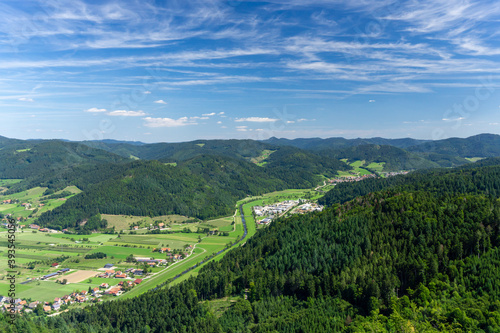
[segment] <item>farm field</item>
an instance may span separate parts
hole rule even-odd
[[[379,173],[381,173],[383,171],[385,164],[385,162],[375,163],[377,162],[373,162],[366,166],[366,167],[374,170]]]
[[[137,225],[141,228],[145,228],[151,225],[155,225],[155,222],[160,223],[164,223],[165,225],[172,224],[182,223],[190,220],[189,218],[184,216],[178,215],[169,215],[153,217],[136,216],[122,215],[118,215],[102,214],[102,218],[108,220],[108,227],[112,228],[113,226],[117,231],[122,230],[129,230],[132,224]]]
[[[240,213],[237,209],[234,215],[206,221],[199,220],[177,215],[149,217],[118,215],[103,215],[109,224],[122,232],[112,234],[94,233],[87,235],[56,233],[46,233],[25,228],[16,233],[16,265],[15,270],[19,273],[16,277],[16,297],[34,300],[51,301],[55,297],[61,297],[72,292],[94,288],[105,282],[115,286],[121,279],[96,277],[96,275],[105,272],[104,265],[111,264],[115,271],[124,271],[130,268],[142,268],[145,264],[126,261],[128,257],[155,259],[168,259],[167,254],[152,250],[165,247],[171,248],[174,253],[184,253],[188,246],[194,247],[190,256],[180,261],[171,263],[166,266],[150,268],[152,276],[139,276],[144,279],[142,283],[120,296],[108,299],[129,298],[142,293],[174,277],[225,248],[239,239],[244,232]],[[247,223],[248,237],[251,237],[258,231],[252,214],[252,207],[298,198],[315,199],[322,194],[312,189],[290,189],[247,198],[239,201],[237,205],[243,204],[243,211]],[[35,204],[44,200],[45,188],[35,188],[17,194],[12,199]],[[6,294],[9,285],[4,276],[7,270],[7,260],[0,260],[0,295]],[[7,259],[7,231],[0,231],[0,257]],[[56,272],[64,267],[71,270],[44,281],[38,279],[45,275]],[[147,227],[157,226],[162,222],[166,228],[158,233],[148,233]],[[199,267],[174,282],[174,284],[198,272]],[[80,191],[75,187],[68,187],[69,197]],[[8,210],[19,208],[5,204],[0,204],[0,209]],[[210,260],[219,260],[228,252],[224,252]],[[66,279],[69,283],[64,285],[55,281]],[[130,230],[132,225],[140,226],[140,230]],[[215,230],[221,231],[219,235],[210,233]],[[59,263],[59,267],[52,267],[55,262]],[[100,253],[104,253],[106,257],[98,257]]]
[[[0,193],[0,212],[5,215],[10,214],[15,218],[22,217],[20,218],[28,219],[35,218],[39,216],[43,213],[63,205],[67,199],[81,192],[76,186],[69,186],[64,189],[53,193],[52,195],[58,195],[66,191],[69,194],[60,198],[55,198],[49,199],[50,195],[43,195],[47,188],[43,187],[36,187],[28,190],[13,194],[5,195]],[[10,180],[6,183],[4,179],[4,184],[9,185],[18,180]],[[5,200],[12,200],[14,203],[6,204],[1,203]],[[29,208],[22,205],[23,203],[29,203]]]
[[[377,172],[381,166],[383,170],[383,164],[385,163],[374,163],[376,162],[371,163],[367,166],[365,165],[367,161],[363,160],[359,160],[351,162],[350,162],[346,159],[342,159],[340,160],[354,168],[353,169],[352,171],[337,171],[337,175],[340,177],[355,177],[359,176],[368,175],[372,173],[362,167],[373,167]]]
[[[141,284],[124,295],[137,295],[178,274],[193,265],[225,247],[243,234],[242,222],[233,226],[233,217],[227,217],[203,222],[179,223],[190,230],[200,227],[221,229],[229,233],[229,236],[208,235],[204,233],[188,232],[181,232],[166,234],[136,234],[128,232],[120,234],[109,234],[95,233],[88,235],[83,235],[56,233],[43,233],[38,231],[24,230],[16,233],[16,269],[19,273],[16,280],[16,297],[50,302],[55,297],[61,297],[76,290],[80,291],[96,287],[105,281],[111,285],[118,283],[120,279],[106,278],[95,278],[96,274],[101,273],[105,264],[114,264],[113,269],[124,271],[128,268],[139,268],[140,264],[126,262],[125,259],[130,256],[146,258],[165,259],[167,254],[152,251],[153,248],[168,247],[174,250],[182,251],[188,245],[196,246],[192,256],[173,264],[166,269],[161,267],[152,268],[153,277],[144,279],[145,284]],[[4,279],[7,268],[7,260],[1,260],[0,265],[0,295],[8,293],[8,282]],[[50,273],[56,272],[62,268],[69,268],[71,271],[44,281],[36,281],[20,284],[29,279],[37,279]],[[7,232],[0,232],[0,255],[5,257],[7,248]],[[94,254],[100,252],[105,253],[107,257],[99,259],[85,259],[86,255]],[[186,221],[188,218],[170,217],[170,221]],[[69,284],[63,285],[54,281],[67,279]],[[51,267],[54,261],[60,262],[59,268]],[[33,269],[28,268],[31,262]]]

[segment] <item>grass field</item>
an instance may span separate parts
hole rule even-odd
[[[152,248],[169,247],[173,249],[184,250],[187,245],[194,245],[193,254],[185,259],[165,267],[153,267],[154,275],[145,279],[140,285],[119,297],[113,297],[109,299],[129,298],[140,294],[173,277],[227,247],[229,243],[233,243],[243,235],[243,226],[238,209],[235,215],[206,221],[201,221],[178,215],[170,215],[151,218],[138,216],[114,215],[102,215],[108,220],[108,224],[118,230],[128,230],[120,235],[96,233],[85,235],[33,232],[27,229],[16,233],[16,269],[19,273],[16,285],[17,297],[35,300],[50,301],[55,297],[59,297],[77,290],[86,290],[90,287],[95,287],[104,282],[112,284],[118,283],[119,279],[105,279],[92,277],[107,264],[113,264],[116,271],[134,267],[140,264],[128,263],[124,260],[130,256],[160,259],[166,259],[166,254],[152,252]],[[311,189],[290,189],[247,198],[239,201],[237,207],[242,203],[248,231],[247,239],[255,234],[257,230],[251,207],[257,205],[264,205],[291,199],[301,198],[314,200],[323,194]],[[2,277],[7,268],[7,232],[0,232],[0,295],[5,294],[9,284]],[[21,285],[20,282],[39,277],[56,271],[61,268],[70,268],[72,272],[52,279],[66,278],[74,283],[64,285],[50,281],[37,281]],[[138,234],[129,232],[130,225],[134,223],[144,228],[162,222],[172,231],[181,231],[187,228],[192,232],[178,232],[167,234],[146,234],[146,229],[139,230]],[[44,199],[45,188],[34,188],[8,197],[24,202],[29,201],[34,204]],[[196,232],[199,228],[207,228],[227,232],[228,236],[211,235]],[[103,251],[108,257],[100,259],[85,259],[85,255]],[[51,209],[58,204],[63,204],[64,200],[53,201],[46,200],[46,209]],[[173,282],[177,283],[197,273],[200,266]],[[20,208],[15,205],[0,205],[0,211]],[[75,187],[65,188],[74,195],[81,191]],[[54,268],[50,265],[57,259],[61,262],[59,268]],[[210,260],[221,260],[227,251]],[[28,269],[28,264],[36,262],[34,269]],[[3,184],[9,185],[5,179]],[[32,211],[26,210],[27,215]]]
[[[12,185],[20,182],[23,179],[0,179],[0,186],[2,187]]]
[[[368,165],[365,167],[375,170],[375,171],[380,173],[382,172],[384,168],[385,162],[380,162],[378,163],[374,162],[373,162]]]
[[[69,198],[81,192],[76,186],[69,186],[62,190],[54,193],[55,194],[59,194],[66,190],[72,194],[63,198],[53,199],[48,199],[48,197],[43,195],[46,189],[43,187],[37,187],[17,193],[8,195],[4,195],[0,194],[0,201],[11,199],[18,202],[14,204],[0,204],[0,211],[4,214],[11,214],[15,217],[31,218],[36,218],[45,212],[61,206]],[[28,208],[22,206],[21,203],[28,203],[32,205]],[[9,180],[8,184],[14,182],[18,180]]]
[[[131,224],[135,224],[142,228],[152,226],[155,222],[162,223],[166,225],[176,223],[181,223],[190,219],[184,216],[178,215],[172,215],[160,216],[151,218],[151,217],[138,216],[118,215],[102,214],[102,218],[108,220],[108,227],[115,227],[116,231],[123,230],[129,230]]]
[[[366,162],[365,160],[359,160],[351,162],[350,162],[346,159],[341,159],[341,161],[345,162],[345,163],[350,165],[354,169],[351,171],[337,171],[337,175],[340,177],[353,177],[367,175],[371,174],[371,172],[363,168],[368,166],[365,166]],[[379,166],[376,165],[381,163],[371,163],[370,165],[374,164],[376,170]]]
[[[471,162],[476,162],[485,158],[481,157],[473,157],[471,158],[464,158],[467,160]]]

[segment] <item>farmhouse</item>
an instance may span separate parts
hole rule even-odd
[[[29,303],[28,307],[31,309],[35,309],[40,302],[39,301],[35,301],[30,303]]]
[[[59,274],[58,272],[54,272],[56,273],[51,273],[43,276],[42,279],[43,280],[53,277]]]
[[[112,268],[113,266],[113,264],[108,264],[110,263],[106,264],[105,263],[104,268]]]

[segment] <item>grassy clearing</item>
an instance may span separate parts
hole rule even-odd
[[[0,211],[4,214],[11,214],[15,217],[31,218],[35,218],[47,211],[51,210],[64,204],[67,199],[81,192],[76,186],[69,186],[62,190],[54,193],[55,194],[59,194],[65,191],[72,193],[64,198],[52,199],[47,199],[49,196],[42,196],[46,189],[45,187],[37,187],[21,192],[9,195],[0,195],[0,201],[11,199],[18,202],[14,204],[0,204]],[[27,207],[20,205],[23,203],[28,203],[32,206]]]
[[[139,225],[140,228],[148,227],[155,224],[155,222],[167,224],[177,223],[181,223],[185,221],[189,220],[189,218],[185,216],[177,215],[169,215],[154,217],[137,216],[125,215],[118,215],[102,214],[102,218],[108,220],[108,227],[115,227],[115,230],[128,230],[132,224]]]
[[[268,163],[264,161],[271,155],[271,154],[275,152],[275,150],[263,150],[260,155],[261,156],[251,158],[250,161],[251,162],[258,165],[258,166],[262,166]]]
[[[372,174],[371,173],[371,172],[362,167],[367,167],[369,166],[365,166],[366,162],[365,160],[359,160],[348,163],[350,162],[346,159],[342,159],[340,160],[344,162],[354,168],[350,171],[337,171],[337,176],[340,177],[355,177]],[[374,164],[375,168],[375,169],[380,167],[376,165],[381,163],[379,163],[371,163],[370,165]]]
[[[485,158],[481,157],[473,157],[471,158],[464,158],[467,160],[471,162],[476,162]]]
[[[14,184],[18,183],[22,181],[22,179],[0,179],[0,187],[13,185]]]
[[[381,162],[377,163],[375,162],[373,162],[366,166],[366,167],[376,171],[377,172],[381,173],[383,171],[385,164],[385,162]]]

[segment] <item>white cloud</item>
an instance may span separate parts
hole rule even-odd
[[[212,113],[204,114],[202,115],[205,116],[213,116],[217,113],[213,112]]]
[[[138,111],[134,111],[118,110],[114,110],[116,111],[109,112],[108,115],[113,116],[124,116],[133,117],[140,116],[144,116],[147,114],[142,111],[143,110]]]
[[[168,103],[164,101],[160,99],[161,100],[154,101],[154,103],[161,104],[166,104]]]
[[[222,115],[226,112],[219,112],[218,115]]]
[[[84,111],[86,112],[97,113],[102,112],[106,112],[107,110],[103,108],[101,109],[93,107],[94,108],[90,108]]]
[[[22,97],[18,99],[19,101],[28,102],[33,102],[35,101],[31,98]]]
[[[178,119],[166,118],[155,118],[147,117],[142,119],[146,120],[145,121],[145,126],[148,127],[158,128],[161,127],[179,127],[189,125],[196,125],[197,123],[191,120],[187,117],[182,117]]]
[[[454,119],[447,118],[443,118],[442,121],[458,121],[466,119],[463,117],[459,117]]]
[[[265,117],[248,117],[246,118],[238,118],[234,121],[237,122],[274,122],[280,120],[278,119],[271,118]]]
[[[369,103],[374,103],[376,101],[374,100],[369,100]]]
[[[222,121],[217,121],[217,124],[222,124]]]
[[[296,122],[294,121],[290,120],[285,122],[288,124],[292,124]]]
[[[145,91],[144,94],[151,94],[151,91]]]

